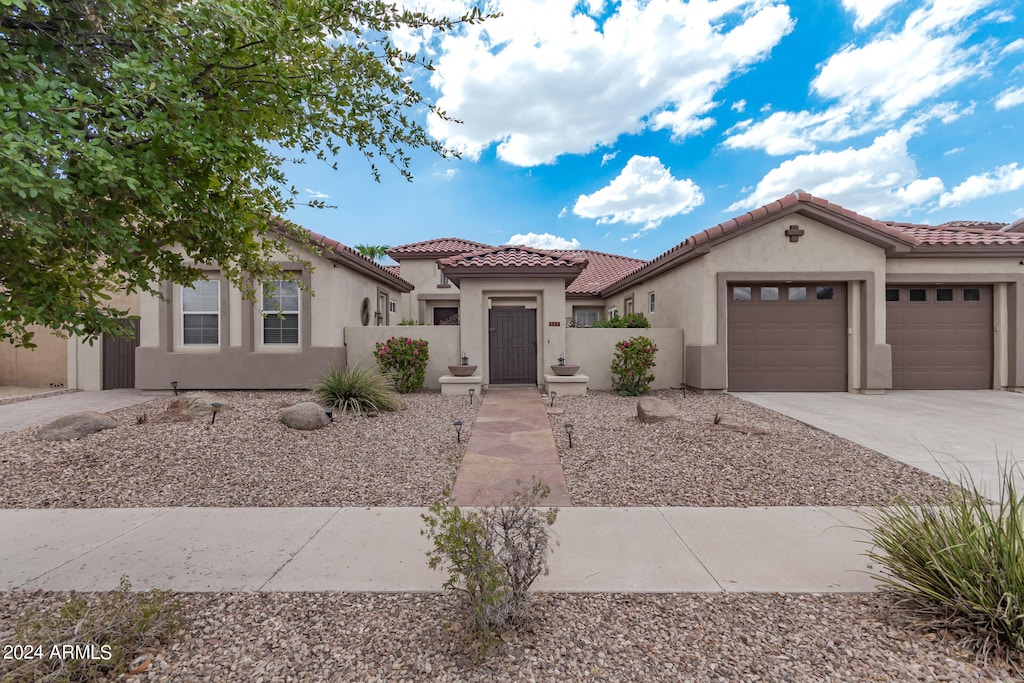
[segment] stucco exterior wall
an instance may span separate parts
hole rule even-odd
[[[654,341],[658,348],[655,358],[656,367],[652,370],[655,378],[651,389],[664,389],[682,386],[683,379],[684,357],[684,341],[683,330],[678,328],[614,329],[566,329],[566,363],[580,365],[579,373],[589,376],[588,388],[594,390],[612,390],[611,364],[615,353],[615,345],[620,341],[641,335]]]
[[[218,344],[211,346],[185,346],[182,341],[181,286],[164,285],[167,301],[145,296],[139,306],[144,311],[140,346],[136,352],[136,378],[139,389],[166,390],[176,380],[180,389],[295,389],[308,387],[332,364],[343,367],[348,362],[344,345],[346,326],[362,327],[363,299],[369,299],[369,327],[376,326],[376,311],[381,310],[382,322],[388,321],[387,300],[396,298],[396,293],[382,282],[321,258],[312,256],[313,271],[290,261],[283,264],[286,269],[300,272],[302,281],[314,291],[300,291],[299,324],[299,343],[295,345],[264,345],[262,341],[262,319],[258,302],[245,300],[240,291],[222,280],[220,287],[220,331]],[[219,271],[210,269],[210,279],[220,279]]]
[[[394,336],[427,340],[429,356],[424,386],[429,389],[440,389],[439,377],[448,373],[447,366],[460,364],[461,353],[459,348],[460,326],[423,326],[355,327],[345,327],[344,331],[348,366],[353,367],[358,365],[364,368],[376,368],[377,364],[373,353],[377,342],[382,342]]]
[[[433,325],[433,309],[435,305],[445,307],[459,307],[459,289],[453,283],[441,285],[441,274],[435,259],[426,259],[406,258],[400,260],[401,277],[415,286],[411,293],[401,295],[399,310],[400,314],[399,320],[394,320],[391,324],[396,324],[404,319],[417,321],[425,325]]]

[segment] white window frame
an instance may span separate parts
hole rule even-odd
[[[220,345],[221,301],[220,280],[197,280],[190,286],[180,286],[180,295],[181,309],[180,313],[181,335],[181,346],[186,347],[215,347]],[[186,340],[185,323],[187,316],[216,315],[216,324],[215,328],[217,340],[213,342],[190,342]],[[201,287],[208,287],[211,286],[216,287],[216,309],[186,310],[186,296],[189,291],[196,291]]]
[[[648,295],[649,304],[649,308],[648,313],[655,313],[655,292],[651,291]]]
[[[397,314],[397,301],[393,299],[389,299],[388,307],[389,313],[393,314]]]
[[[301,339],[301,289],[295,280],[273,280],[263,283],[261,290],[261,302],[260,306],[261,316],[261,345],[275,348],[288,347],[296,347],[300,345]],[[267,322],[272,319],[277,320],[279,315],[295,315],[295,342],[273,341],[267,342]],[[275,305],[268,308],[266,300],[267,287],[273,285],[280,286],[284,284],[296,287],[295,309],[282,308],[278,309]]]
[[[618,317],[619,313],[617,307],[613,306],[607,309],[607,320],[611,320]]]

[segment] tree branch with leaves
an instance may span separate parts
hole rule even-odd
[[[110,292],[159,292],[162,281],[188,284],[202,277],[201,264],[219,264],[226,279],[245,290],[246,282],[283,276],[270,257],[278,250],[296,257],[286,238],[303,239],[302,231],[266,233],[267,223],[296,205],[298,191],[288,187],[276,149],[313,156],[331,165],[343,146],[361,150],[378,181],[382,162],[411,180],[409,150],[426,148],[444,158],[455,154],[430,137],[420,122],[426,113],[446,117],[416,91],[407,71],[433,68],[429,62],[393,46],[388,37],[394,29],[430,27],[443,32],[486,19],[477,9],[457,18],[435,18],[375,0],[161,0],[4,0],[0,28],[0,154],[0,339],[31,346],[31,324],[90,339],[121,332],[116,320],[125,313],[108,305]]]

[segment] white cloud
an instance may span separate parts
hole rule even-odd
[[[510,245],[521,245],[544,250],[575,250],[580,248],[580,242],[576,239],[568,239],[547,233],[537,234],[529,231],[529,233],[513,235],[504,243]]]
[[[677,0],[624,0],[601,25],[576,0],[497,0],[496,7],[504,16],[444,37],[430,83],[439,90],[438,107],[465,123],[451,124],[432,116],[427,123],[432,135],[473,159],[494,142],[500,159],[524,167],[552,162],[562,154],[584,154],[599,146],[612,144],[620,135],[667,128],[677,140],[705,130],[714,123],[707,115],[717,105],[714,96],[732,76],[768,56],[769,52],[794,26],[787,6],[775,0],[712,0],[695,4]]]
[[[939,200],[939,206],[944,207],[956,206],[962,203],[1000,193],[1014,191],[1024,187],[1024,168],[1020,167],[1018,163],[1011,163],[999,167],[994,171],[984,174],[971,176],[948,192],[943,194]]]
[[[962,152],[966,149],[963,147],[957,147],[948,150],[944,152],[944,156],[951,156]]]
[[[890,7],[898,3],[900,0],[842,0],[843,7],[848,11],[852,12],[856,15],[855,24],[855,28],[860,29],[866,28],[883,16]]]
[[[307,188],[305,190],[308,199],[319,200],[326,199],[330,198],[330,195],[317,191]]]
[[[945,189],[939,177],[920,178],[918,170],[907,149],[907,142],[916,129],[907,127],[878,136],[869,147],[804,154],[784,162],[764,176],[748,196],[730,206],[729,211],[749,210],[771,202],[799,188],[874,218],[887,218],[929,201]]]
[[[759,122],[734,127],[725,142],[727,147],[765,150],[774,155],[816,150],[821,143],[842,141],[863,133],[887,128],[926,102],[931,102],[968,78],[979,78],[986,75],[990,60],[987,45],[967,45],[980,22],[998,20],[990,15],[978,21],[971,19],[994,0],[938,0],[912,12],[898,32],[873,33],[865,44],[849,44],[828,58],[811,84],[812,92],[832,104],[823,111],[778,112]],[[879,3],[850,1],[843,4],[859,13],[877,8]],[[947,111],[956,111],[956,104],[944,103]]]
[[[596,219],[598,223],[613,223],[644,224],[641,232],[656,228],[665,218],[690,212],[704,202],[704,198],[698,186],[691,179],[676,179],[657,157],[633,156],[627,163],[619,175],[606,186],[589,195],[579,195],[572,211],[581,218]]]
[[[1024,38],[1020,38],[1015,40],[1003,48],[1002,53],[1004,55],[1013,53],[1018,52],[1024,52]]]
[[[732,110],[738,113],[744,113],[747,103],[745,99],[741,99],[734,102],[731,106]]]
[[[1006,89],[996,98],[995,106],[997,110],[1001,110],[1024,104],[1024,87]]]
[[[446,180],[452,180],[458,175],[459,169],[453,167],[442,170],[435,171],[434,175],[438,177],[442,178]]]
[[[560,210],[558,217],[559,219],[563,218],[567,216],[569,212],[569,209],[567,205]]]
[[[620,151],[621,150],[616,150],[610,153],[606,153],[602,155],[601,164],[599,165],[604,166],[608,163],[616,158]]]

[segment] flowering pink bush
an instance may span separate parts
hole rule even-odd
[[[611,365],[613,389],[622,395],[633,396],[645,393],[649,390],[650,384],[654,379],[654,375],[649,372],[656,365],[654,361],[655,355],[658,349],[653,340],[640,336],[621,341],[616,346],[616,351]]]
[[[396,384],[396,388],[399,393],[409,393],[422,387],[424,383],[426,366],[429,359],[428,342],[422,339],[415,340],[404,337],[391,337],[385,342],[376,343],[374,355],[383,372],[393,378]]]

